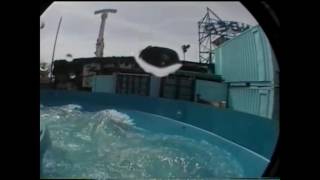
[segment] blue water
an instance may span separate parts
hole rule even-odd
[[[204,132],[199,133],[199,129],[193,127],[171,119],[142,112],[120,109],[105,109],[97,111],[85,111],[78,105],[66,105],[53,107],[40,106],[40,120],[45,123],[47,129],[50,135],[51,143],[43,157],[42,170],[42,178],[133,178],[137,179],[146,178],[230,178],[238,178],[244,176],[244,170],[236,157],[225,149],[212,141],[208,142],[208,138],[215,135]]]

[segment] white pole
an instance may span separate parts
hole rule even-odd
[[[50,70],[50,80],[52,83],[52,78],[53,76],[52,71],[54,59],[56,44],[59,32],[62,19],[62,17],[60,17],[60,18],[57,30],[55,39],[54,44],[53,50],[51,63]]]

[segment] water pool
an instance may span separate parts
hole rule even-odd
[[[42,106],[40,109],[40,119],[46,126],[46,130],[50,133],[51,145],[47,149],[43,157],[42,167],[42,177],[47,178],[150,178],[197,178],[220,177],[244,177],[244,172],[237,158],[225,149],[211,142],[208,142],[208,136],[211,139],[216,139],[215,135],[204,131],[199,133],[203,135],[196,138],[190,138],[190,132],[199,130],[191,126],[171,119],[142,112],[127,110],[112,110],[108,109],[97,111],[83,111],[79,105],[66,105],[50,107]],[[164,123],[166,126],[159,126]]]
[[[42,153],[45,146],[48,151],[44,154],[40,154],[44,162],[41,167],[42,177],[49,177],[58,176],[71,177],[88,176],[96,178],[103,177],[134,177],[141,178],[149,173],[157,177],[180,176],[196,176],[212,178],[219,176],[231,176],[251,178],[261,177],[268,164],[276,143],[279,132],[277,122],[265,118],[228,110],[222,110],[194,103],[156,98],[100,93],[61,91],[53,90],[40,90],[41,117],[42,127],[47,127],[44,132],[49,132],[52,140],[51,146],[40,140],[40,149]],[[116,119],[127,119],[123,125],[115,120],[101,120],[103,116],[107,118],[111,114],[115,114]],[[149,166],[151,161],[160,161],[159,165]],[[167,154],[168,158],[163,156],[156,158],[159,153]],[[169,167],[175,162],[180,164],[173,164],[177,169]],[[150,168],[142,170],[141,166]],[[187,174],[183,171],[188,167]],[[99,128],[97,132],[92,130]],[[144,158],[145,162],[138,158]],[[188,171],[199,168],[199,170]],[[48,139],[45,135],[43,139]]]

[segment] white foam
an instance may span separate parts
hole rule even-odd
[[[174,64],[164,68],[157,67],[147,63],[142,60],[143,59],[137,58],[136,61],[141,68],[146,72],[150,73],[158,77],[163,77],[167,76],[172,73],[173,73],[182,67],[182,64]]]
[[[69,104],[64,106],[63,105],[62,110],[64,110],[68,112],[72,112],[74,110],[81,110],[82,108],[82,106],[75,104]]]
[[[151,133],[146,134],[140,131],[133,131],[123,128],[124,136],[117,130],[120,128],[134,125],[133,121],[130,116],[113,109],[108,109],[94,113],[94,112],[73,111],[64,116],[63,112],[60,118],[65,120],[54,121],[47,126],[52,135],[53,147],[61,150],[61,153],[57,153],[50,156],[44,156],[44,174],[53,177],[58,175],[68,177],[81,176],[85,178],[93,177],[94,174],[101,178],[127,178],[132,177],[136,179],[147,178],[153,177],[161,173],[165,177],[169,178],[180,177],[195,177],[219,175],[226,175],[238,177],[242,177],[243,172],[238,163],[231,158],[222,149],[218,148],[205,141],[199,142],[195,140],[180,136],[155,133]],[[65,106],[45,109],[41,114],[49,114],[49,116],[44,116],[43,121],[47,121],[67,107]],[[69,121],[75,118],[79,118],[75,121]],[[169,122],[164,119],[164,124]],[[59,154],[65,153],[63,157]],[[49,163],[54,160],[54,164]],[[74,166],[79,163],[78,167]]]
[[[108,116],[110,120],[116,123],[127,124],[125,125],[133,126],[134,124],[132,119],[127,115],[123,113],[119,112],[115,110],[108,110],[107,112],[107,116]]]
[[[135,125],[132,119],[127,115],[118,111],[112,109],[110,110],[106,110],[100,111],[93,116],[92,119],[95,119],[101,121],[108,121],[118,125],[134,126]]]

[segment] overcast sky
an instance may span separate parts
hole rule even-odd
[[[62,16],[63,18],[56,48],[55,59],[65,59],[67,53],[71,53],[74,58],[85,57],[94,57],[95,47],[101,19],[99,15],[94,15],[95,10],[107,8],[113,8],[119,11],[115,14],[110,14],[106,22],[104,38],[105,45],[104,50],[104,56],[128,56],[132,55],[137,58],[140,51],[149,45],[167,47],[176,50],[181,60],[183,57],[181,45],[185,44],[190,44],[191,46],[186,55],[186,60],[198,62],[198,31],[197,22],[206,14],[206,6],[213,10],[221,19],[225,20],[242,22],[251,25],[258,25],[257,21],[240,2],[55,2],[40,16],[40,21],[45,23],[45,28],[40,30],[40,56],[42,61],[49,62],[51,61],[52,52],[55,35],[60,17]]]

